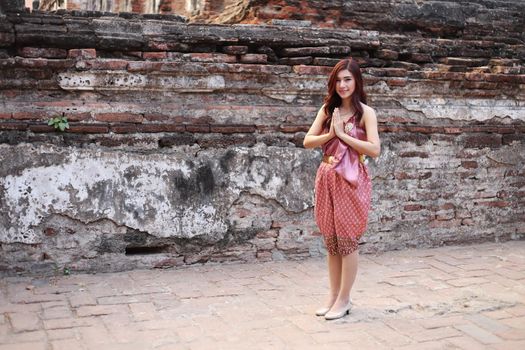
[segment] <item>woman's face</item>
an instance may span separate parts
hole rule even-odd
[[[336,91],[341,98],[342,99],[349,98],[353,93],[355,89],[355,81],[352,74],[349,70],[342,70],[337,74],[336,87]]]

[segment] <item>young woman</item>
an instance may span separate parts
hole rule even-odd
[[[357,273],[358,261],[358,241],[366,229],[371,195],[371,184],[367,167],[364,163],[365,156],[378,157],[380,153],[380,144],[375,111],[367,105],[360,68],[356,61],[351,58],[337,62],[330,75],[328,82],[328,94],[304,140],[304,148],[323,147],[323,160],[318,169],[315,182],[315,216],[317,224],[323,236],[328,253],[327,257],[330,285],[330,294],[326,306],[316,311],[316,315],[323,316],[329,320],[340,318],[349,313],[351,307],[350,292]]]

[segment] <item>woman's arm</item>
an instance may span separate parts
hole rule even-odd
[[[363,141],[350,136],[344,132],[343,121],[338,113],[334,113],[335,122],[334,129],[336,134],[341,140],[361,154],[364,154],[374,158],[379,157],[381,149],[379,135],[378,136],[377,118],[375,112],[372,108],[365,106],[363,116],[362,118],[366,128],[367,141]]]
[[[304,148],[314,148],[322,145],[333,138],[335,135],[333,119],[331,125],[329,133],[321,134],[326,117],[324,110],[324,104],[319,111],[314,121],[304,139],[303,144]]]

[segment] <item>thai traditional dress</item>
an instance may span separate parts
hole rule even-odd
[[[358,249],[358,243],[361,236],[366,231],[371,198],[371,182],[367,167],[364,163],[364,157],[337,137],[335,137],[323,145],[323,160],[318,169],[315,182],[315,218],[320,231],[323,236],[328,253],[332,255],[347,255]],[[344,123],[344,133],[361,140],[367,140],[365,129],[356,124],[356,113]],[[339,162],[331,163],[334,156]]]

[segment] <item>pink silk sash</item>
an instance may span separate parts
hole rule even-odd
[[[359,170],[360,156],[358,152],[349,146],[336,136],[323,145],[323,155],[334,156],[339,162],[334,165],[334,170],[353,186],[357,186],[357,182],[359,174]],[[347,133],[349,136],[367,141],[366,135],[366,131],[358,125],[355,125],[355,115],[349,119],[347,123],[343,123],[346,131],[346,124],[350,123],[354,123],[354,127]]]

